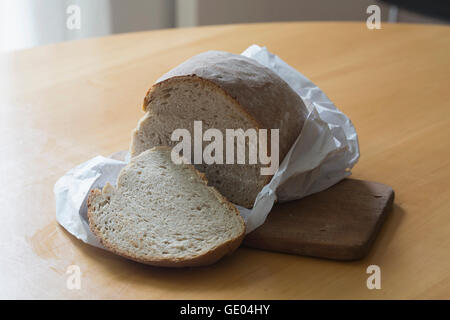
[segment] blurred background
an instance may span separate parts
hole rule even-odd
[[[449,8],[450,0],[441,1],[387,0],[317,0],[313,1],[301,0],[125,0],[0,0],[0,51],[16,50],[58,42],[128,32],[169,28],[187,27],[218,24],[284,21],[365,21],[369,15],[366,11],[369,6],[375,4],[380,7],[381,22],[400,23],[449,23]],[[77,14],[81,22],[79,27],[67,20]],[[72,23],[72,27],[68,27],[68,23]]]

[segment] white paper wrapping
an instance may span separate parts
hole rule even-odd
[[[359,159],[359,150],[357,133],[349,118],[340,111],[336,107],[318,87],[300,73],[291,67],[277,56],[270,53],[267,49],[253,44],[241,54],[257,61],[275,72],[290,85],[301,97],[310,112],[301,133],[280,165],[271,182],[264,187],[257,197],[253,209],[248,209],[237,206],[246,223],[248,233],[263,224],[275,201],[285,201],[299,199],[310,194],[324,190],[351,174],[350,170]],[[129,155],[123,151],[110,157],[98,156],[72,169],[57,181],[54,187],[56,202],[56,219],[66,230],[84,242],[98,247],[102,247],[88,227],[86,201],[90,190],[94,188],[102,188],[107,181],[115,185],[118,174],[128,161]]]

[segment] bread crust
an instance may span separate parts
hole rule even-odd
[[[215,85],[217,92],[223,93],[234,101],[238,107],[255,125],[255,129],[280,129],[280,144],[279,149],[281,162],[300,133],[306,118],[309,113],[303,101],[293,89],[273,71],[253,60],[244,56],[220,51],[209,51],[197,55],[189,59],[162,76],[147,92],[143,106],[144,111],[149,111],[148,106],[152,98],[152,94],[158,87],[168,84],[170,79],[198,79]]]
[[[103,197],[104,193],[98,189],[94,189],[90,191],[87,202],[87,213],[90,229],[103,246],[110,251],[125,258],[138,262],[154,266],[177,268],[203,266],[210,265],[216,262],[224,256],[232,253],[239,247],[242,242],[245,235],[245,225],[244,221],[236,207],[218,192],[214,187],[208,186],[220,202],[225,205],[237,215],[243,227],[243,231],[239,236],[224,243],[212,249],[206,253],[199,255],[189,259],[175,259],[169,258],[148,260],[142,258],[127,251],[122,250],[116,246],[110,243],[103,237],[101,233],[96,227],[93,215],[93,202],[95,197]],[[208,182],[204,174],[195,169],[194,165],[188,165],[200,178],[203,183],[207,186]],[[171,149],[163,145],[149,149],[155,151],[159,149]]]

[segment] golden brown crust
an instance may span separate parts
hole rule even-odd
[[[280,129],[280,139],[279,144],[280,160],[281,162],[300,132],[306,118],[309,113],[304,103],[297,93],[277,74],[253,59],[241,55],[220,51],[208,51],[192,57],[171,70],[157,80],[157,84],[162,83],[169,79],[182,76],[187,77],[197,77],[214,84],[234,101],[238,102],[238,109],[243,111],[259,124],[257,128],[271,129],[276,128]],[[145,101],[151,100],[151,90],[149,95]]]
[[[239,212],[235,206],[224,198],[214,187],[209,187],[219,201],[235,212],[238,216],[243,226],[243,231],[237,238],[230,240],[216,247],[204,254],[188,259],[161,259],[149,260],[143,259],[127,251],[123,251],[110,243],[103,238],[94,221],[93,214],[93,202],[95,197],[103,197],[103,193],[98,189],[91,190],[88,198],[87,205],[88,210],[87,214],[89,222],[90,229],[103,246],[110,251],[125,258],[133,260],[142,263],[155,266],[180,268],[183,267],[206,266],[214,263],[224,256],[230,254],[239,247],[245,235],[245,224]],[[207,181],[204,174],[195,169],[193,165],[188,165],[200,178],[207,186]],[[150,149],[152,150],[165,149],[170,149],[169,147],[160,146]]]

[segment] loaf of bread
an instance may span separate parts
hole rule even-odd
[[[144,100],[143,108],[146,113],[133,133],[130,151],[132,158],[151,147],[162,145],[173,146],[179,143],[171,140],[171,135],[174,130],[180,128],[188,129],[193,135],[193,124],[195,120],[202,121],[204,131],[210,128],[220,129],[225,137],[225,129],[279,129],[279,158],[280,164],[301,131],[308,112],[301,98],[275,73],[252,59],[239,55],[217,51],[209,51],[193,57],[161,77],[149,90]],[[205,173],[210,184],[214,186],[231,202],[249,208],[253,206],[256,196],[270,180],[271,176],[261,175],[262,163],[250,164],[246,159],[246,164],[196,164],[196,168]],[[270,137],[268,141],[270,147]]]
[[[136,261],[156,266],[177,267],[196,266],[212,264],[225,255],[232,253],[240,244],[245,234],[245,224],[237,209],[213,188],[208,186],[203,174],[195,170],[193,166],[188,164],[176,165],[171,160],[171,149],[167,147],[157,147],[146,151],[135,157],[120,172],[116,188],[108,184],[101,191],[97,189],[92,191],[88,199],[88,217],[91,230],[105,247],[117,254]]]

